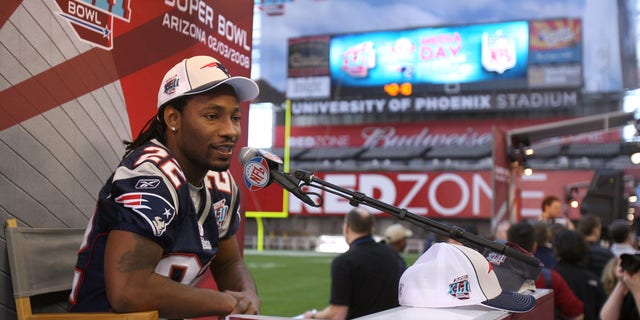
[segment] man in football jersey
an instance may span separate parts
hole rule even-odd
[[[157,310],[162,318],[188,318],[237,313],[258,314],[260,305],[254,280],[243,261],[235,235],[240,223],[238,190],[228,168],[241,132],[239,102],[253,100],[259,92],[256,82],[244,77],[232,76],[216,59],[206,56],[196,56],[181,61],[168,71],[161,82],[158,97],[158,111],[134,141],[127,143],[125,157],[101,190],[94,214],[90,220],[78,256],[72,291],[69,297],[69,310],[73,312],[126,312]],[[200,288],[194,286],[206,272],[211,272],[219,290]]]

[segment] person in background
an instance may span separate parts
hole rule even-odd
[[[412,236],[413,236],[413,232],[400,224],[392,224],[385,230],[384,237],[385,242],[397,253],[397,258],[400,276],[407,268],[407,264],[401,254],[406,249],[407,245],[407,239]]]
[[[435,233],[431,232],[428,232],[427,234],[427,238],[426,238],[423,246],[422,253],[426,252],[433,244],[438,242],[438,237]]]
[[[636,254],[623,254],[628,257],[622,257],[617,259],[616,270],[617,282],[608,297],[604,305],[600,311],[600,316],[601,320],[636,320],[640,319],[640,315],[638,311],[640,308],[640,271],[637,270],[633,271],[623,267],[624,263],[622,258],[627,258],[631,260],[635,260],[635,266],[640,265],[640,255]]]
[[[579,232],[573,230],[563,229],[554,234],[553,246],[558,262],[554,268],[565,280],[569,286],[579,299],[583,301],[584,307],[584,320],[597,320],[599,312],[606,299],[606,295],[600,281],[600,278],[587,269],[585,265],[589,250],[587,243]]]
[[[559,224],[570,230],[574,230],[575,227],[571,220],[563,214],[563,205],[559,198],[552,195],[550,195],[545,197],[541,203],[541,211],[540,220],[545,222],[550,225],[555,224]]]
[[[556,313],[556,319],[569,319],[576,320],[583,319],[584,307],[583,303],[573,292],[561,275],[554,270],[547,267],[544,267],[535,282],[536,288],[542,288],[553,289],[554,293],[554,305]],[[529,253],[535,251],[537,244],[535,237],[535,229],[529,222],[523,221],[512,225],[507,232],[507,240],[512,243],[516,244]]]
[[[619,256],[624,253],[633,254],[637,253],[634,240],[633,235],[632,229],[627,220],[618,219],[611,222],[608,227],[608,234],[611,241],[610,251],[616,256],[620,257]]]
[[[615,256],[607,262],[604,267],[601,277],[601,281],[606,294],[609,295],[611,294],[618,281],[617,267],[619,262],[619,258]]]
[[[308,311],[303,314],[303,318],[337,320],[350,319],[359,317],[399,306],[398,297],[398,288],[400,277],[395,251],[385,244],[377,242],[373,239],[374,216],[367,210],[361,207],[357,207],[346,213],[343,225],[343,234],[348,245],[349,250],[333,259],[331,266],[331,289],[330,304],[320,312]]]
[[[511,222],[508,220],[504,220],[497,225],[495,234],[494,239],[496,242],[503,243],[507,241],[507,232],[511,225]]]
[[[557,262],[552,248],[551,241],[551,232],[550,228],[548,224],[542,221],[533,221],[532,224],[534,228],[535,238],[537,245],[533,252],[535,257],[539,259],[544,265],[545,267],[552,268],[556,265]]]
[[[595,274],[596,276],[601,277],[605,264],[613,258],[613,253],[607,248],[600,245],[600,243],[602,228],[601,221],[599,217],[593,214],[588,214],[583,216],[578,224],[578,230],[585,238],[589,247],[589,255],[587,264],[587,268]]]
[[[69,303],[69,312],[129,312],[157,310],[161,318],[188,318],[234,314],[258,314],[260,305],[255,282],[243,260],[235,235],[241,223],[238,190],[228,169],[241,133],[239,102],[253,100],[260,90],[253,80],[243,77],[232,77],[220,62],[210,56],[196,56],[183,60],[167,71],[159,86],[157,111],[134,141],[126,143],[126,155],[100,191],[94,214],[88,224],[78,256]],[[211,272],[219,290],[194,287],[205,272]]]

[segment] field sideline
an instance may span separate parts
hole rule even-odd
[[[292,317],[300,314],[307,310],[324,308],[328,303],[330,291],[330,263],[337,253],[319,253],[311,251],[277,251],[273,250],[261,251],[246,249],[244,253],[245,260],[257,283],[259,297],[261,298],[261,314],[266,315]],[[410,265],[418,258],[418,254],[405,254],[405,261]]]

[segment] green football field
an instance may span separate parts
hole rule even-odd
[[[258,288],[258,293],[261,299],[261,314],[276,316],[296,316],[307,310],[324,308],[328,304],[330,289],[330,263],[337,254],[293,251],[265,251],[245,250],[245,261],[255,278]],[[417,253],[404,255],[406,261],[410,265],[418,258]]]

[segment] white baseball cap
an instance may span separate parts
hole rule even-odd
[[[248,78],[240,76],[231,76],[227,70],[219,61],[212,57],[208,56],[195,56],[183,60],[170,69],[165,75],[161,83],[158,94],[158,108],[169,101],[182,96],[198,94],[207,91],[224,83],[229,84],[235,89],[239,102],[249,101],[257,97],[259,93],[258,85],[252,80]]]
[[[399,303],[404,306],[419,307],[454,307],[481,304],[492,308],[515,312],[527,312],[534,308],[536,299],[532,296],[513,292],[503,291],[491,264],[479,252],[464,246],[445,243],[435,243],[420,258],[402,274],[399,285]]]
[[[388,243],[392,243],[397,241],[401,239],[411,237],[414,233],[400,224],[393,224],[387,228],[384,235],[385,239]]]

